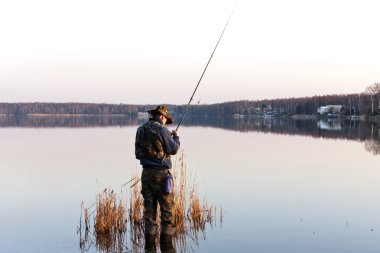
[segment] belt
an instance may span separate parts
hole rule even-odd
[[[165,167],[161,167],[155,166],[157,167],[151,166],[143,166],[143,169],[154,170],[169,170],[169,168]]]

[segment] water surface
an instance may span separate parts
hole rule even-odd
[[[363,123],[341,123],[342,130],[320,128],[317,122],[311,122],[239,121],[234,120],[221,124],[215,122],[211,126],[191,124],[181,127],[181,140],[188,171],[196,174],[202,193],[207,192],[208,201],[224,208],[223,226],[207,230],[207,240],[201,240],[197,252],[377,252],[380,247],[380,156],[376,154],[379,133],[377,127],[368,126]],[[65,127],[58,123],[46,126],[16,125],[9,124],[0,129],[0,193],[2,204],[0,212],[0,252],[80,252],[76,228],[79,222],[81,202],[93,203],[97,193],[108,187],[117,189],[130,178],[133,171],[142,171],[134,155],[134,139],[137,122],[99,125],[91,122],[78,127]],[[308,131],[307,125],[313,126]],[[94,247],[89,252],[96,252]]]

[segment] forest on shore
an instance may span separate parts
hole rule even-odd
[[[328,95],[308,97],[257,100],[253,101],[247,100],[234,101],[214,104],[192,104],[188,112],[189,116],[214,117],[222,117],[231,116],[235,114],[251,114],[256,110],[269,108],[275,113],[288,115],[303,114],[317,114],[319,107],[329,105],[341,105],[345,108],[353,108],[358,113],[362,115],[380,115],[380,83],[375,83],[367,88],[365,92],[356,94]],[[7,115],[28,115],[33,114],[66,115],[123,115],[136,116],[142,112],[146,112],[157,105],[151,104],[146,105],[128,104],[68,103],[50,103],[32,102],[30,103],[0,103],[0,114]],[[185,111],[187,104],[180,105],[166,104],[174,115],[181,115]]]

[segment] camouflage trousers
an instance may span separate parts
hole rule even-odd
[[[144,200],[144,211],[145,233],[152,234],[156,234],[158,225],[157,220],[157,208],[159,203],[161,215],[161,234],[173,235],[175,231],[172,220],[172,211],[174,204],[174,196],[173,192],[168,194],[166,193],[165,188],[165,183],[166,177],[169,172],[165,169],[147,168],[143,168],[141,179],[142,185],[142,193]]]

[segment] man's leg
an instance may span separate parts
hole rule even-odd
[[[159,195],[158,200],[160,205],[161,217],[161,227],[162,225],[161,233],[164,234],[173,236],[175,232],[175,228],[173,225],[173,216],[174,198],[174,194],[172,193],[166,194],[168,193],[162,192],[163,193]]]
[[[171,253],[175,252],[175,251],[172,240],[173,236],[175,232],[175,228],[173,225],[173,215],[174,199],[174,195],[172,191],[172,193],[168,193],[162,192],[163,193],[159,195],[158,199],[160,204],[161,216],[161,227],[160,244],[161,252],[167,253]]]
[[[144,200],[144,215],[145,237],[145,250],[148,252],[156,252],[156,247],[155,243],[157,231],[157,199],[155,196],[154,191],[151,186],[152,185],[151,178],[152,180],[151,171],[143,169],[141,180],[142,184],[142,193]]]

